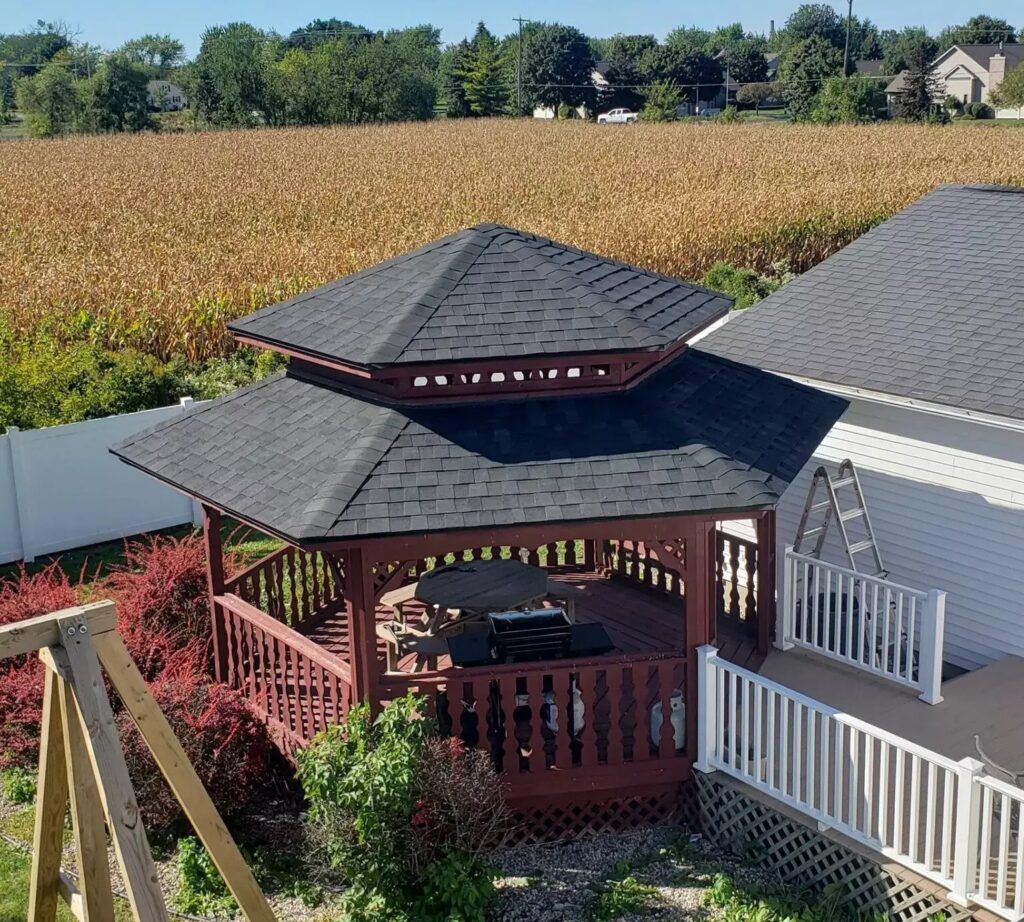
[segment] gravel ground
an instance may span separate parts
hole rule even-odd
[[[701,838],[687,836],[678,828],[668,827],[601,835],[562,844],[510,848],[499,854],[496,863],[503,876],[498,882],[499,897],[489,916],[492,922],[588,922],[602,886],[608,879],[629,873],[640,882],[657,888],[642,913],[621,917],[627,922],[631,919],[664,920],[713,920],[719,918],[717,911],[702,906],[703,894],[715,873],[723,870],[739,881],[754,885],[770,882],[764,874],[740,864],[736,859],[713,850]]]

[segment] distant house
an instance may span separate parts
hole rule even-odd
[[[187,96],[181,87],[167,80],[157,79],[148,81],[147,88],[147,95],[149,106],[153,109],[159,111],[176,111],[186,108],[188,103]]]
[[[990,103],[991,94],[1000,84],[1009,70],[1024,64],[1024,45],[1012,43],[993,44],[974,44],[954,45],[936,59],[932,68],[942,87],[937,103],[947,96],[953,96],[963,105],[975,102]],[[905,91],[906,71],[895,77],[885,89],[891,113],[897,108],[900,98]],[[1021,113],[1016,109],[995,109],[995,118],[1019,118]]]
[[[600,61],[595,64],[591,74],[591,81],[598,91],[609,85],[607,76],[611,69],[611,65],[604,61]],[[533,112],[533,117],[541,119],[554,119],[556,115],[555,109],[550,106],[536,106]],[[587,118],[591,114],[585,106],[578,106],[575,111],[580,118]]]

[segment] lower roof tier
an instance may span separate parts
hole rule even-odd
[[[847,406],[846,401],[771,374],[697,351],[688,351],[640,385],[624,393],[410,407],[386,406],[286,372],[219,399],[201,409],[137,435],[111,449],[121,459],[190,494],[297,544],[477,528],[772,508]]]

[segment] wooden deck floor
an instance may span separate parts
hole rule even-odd
[[[868,674],[798,650],[783,652],[772,650],[759,672],[765,677],[951,758],[977,757],[973,736],[978,733],[985,751],[997,762],[1013,769],[1024,769],[1024,658],[1008,657],[943,683],[943,702],[932,707],[919,700],[913,692]]]
[[[556,580],[586,591],[575,603],[576,619],[578,623],[599,622],[605,626],[616,649],[625,653],[681,651],[685,649],[685,605],[683,600],[661,595],[653,591],[635,587],[600,573],[567,573],[552,576]],[[347,618],[340,614],[314,626],[307,635],[312,641],[347,660],[349,653]],[[394,611],[382,606],[377,612],[378,622],[394,620]],[[438,664],[441,669],[449,664],[444,656]],[[379,654],[383,660],[383,644],[379,644]]]

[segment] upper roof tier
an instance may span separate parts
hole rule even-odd
[[[371,370],[391,366],[412,366],[590,354],[667,352],[730,310],[730,299],[700,287],[500,225],[479,224],[230,323],[230,330],[241,339],[343,369]]]

